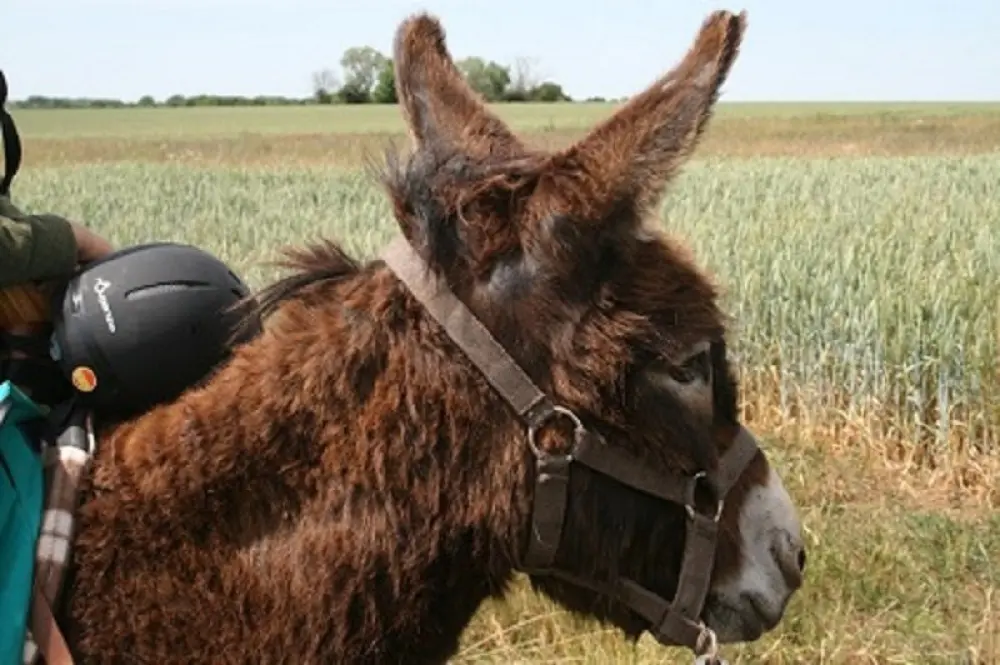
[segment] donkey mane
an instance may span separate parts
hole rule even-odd
[[[293,272],[269,284],[247,299],[247,305],[256,301],[256,306],[248,312],[247,317],[267,317],[272,314],[285,302],[320,284],[335,284],[359,273],[360,267],[354,258],[348,255],[338,243],[328,239],[322,239],[318,242],[302,247],[286,247],[280,251],[281,258],[271,265],[288,269]]]

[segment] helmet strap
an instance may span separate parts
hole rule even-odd
[[[73,392],[72,387],[49,354],[49,333],[45,330],[29,334],[13,333],[9,331],[0,331],[0,377],[15,384],[38,404],[50,407],[69,398]]]
[[[20,167],[22,152],[20,138],[13,120],[5,108],[8,96],[8,88],[4,74],[0,70],[0,135],[2,135],[4,151],[4,173],[0,183],[0,196],[9,197],[11,184]]]

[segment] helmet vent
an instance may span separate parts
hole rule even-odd
[[[136,288],[129,291],[124,295],[127,300],[132,300],[173,292],[201,288],[211,288],[210,284],[200,281],[173,281],[175,282],[148,285]]]

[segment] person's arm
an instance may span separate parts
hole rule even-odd
[[[0,196],[0,287],[34,281],[71,276],[79,261],[89,261],[100,258],[110,252],[112,248],[108,242],[82,226],[54,214],[24,215],[5,198]]]
[[[37,215],[21,217],[10,217],[0,214],[0,287],[71,275],[77,263],[77,247],[72,227],[68,221],[53,215]]]

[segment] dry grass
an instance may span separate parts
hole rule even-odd
[[[1000,113],[963,116],[915,117],[899,113],[882,116],[720,117],[697,154],[699,158],[714,157],[754,158],[767,156],[815,157],[983,154],[1000,151]],[[303,133],[294,129],[287,133],[254,130],[251,126],[247,131],[210,136],[199,135],[46,137],[32,138],[31,151],[25,158],[26,167],[132,161],[241,166],[307,165],[351,168],[359,165],[367,155],[378,154],[388,141],[404,142],[402,131],[384,131],[352,132],[336,131]],[[582,135],[584,128],[541,127],[529,135],[531,145],[552,150],[566,145]]]
[[[759,432],[802,512],[810,550],[807,582],[779,629],[756,644],[724,650],[732,663],[1000,663],[1000,319],[1000,197],[1000,112],[899,110],[781,112],[760,108],[754,113],[722,113],[697,159],[676,184],[662,211],[668,224],[717,275],[735,318],[747,420]],[[353,168],[399,132],[381,119],[326,132],[301,120],[281,128],[276,117],[217,128],[184,130],[183,114],[162,116],[175,124],[160,131],[147,118],[122,130],[56,132],[57,116],[36,116],[25,131],[26,163],[15,193],[27,209],[57,211],[85,219],[120,243],[179,238],[215,250],[258,284],[274,275],[262,265],[280,245],[324,234],[344,239],[353,251],[368,256],[394,232],[387,205],[378,191]],[[460,663],[657,663],[689,660],[682,650],[664,650],[646,639],[628,646],[617,633],[569,616],[519,583],[505,602],[484,606],[465,636]],[[537,115],[518,119],[539,146],[564,145],[602,113],[557,121]]]
[[[404,141],[403,127],[395,106],[363,107],[340,107],[144,109],[120,110],[20,110],[14,114],[31,149],[25,157],[25,167],[131,161],[226,165],[323,165],[350,168],[359,165],[366,155],[379,152],[388,140]],[[953,105],[771,104],[723,104],[698,157],[829,156],[882,156],[979,154],[1000,151],[1000,105],[986,104]],[[517,129],[528,133],[532,144],[549,149],[566,145],[615,109],[611,104],[502,105],[497,111]]]

